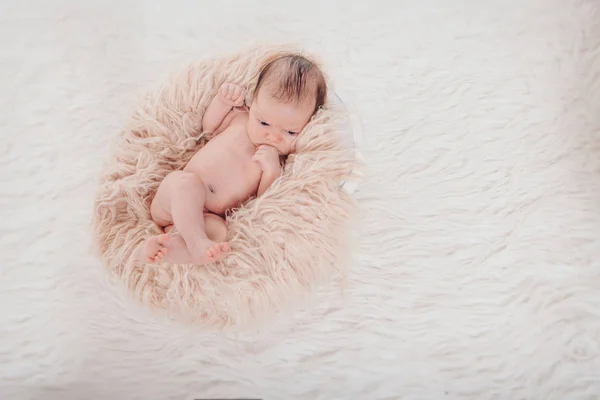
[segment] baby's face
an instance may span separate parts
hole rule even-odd
[[[272,92],[268,86],[264,86],[260,90],[250,107],[248,124],[247,129],[250,140],[257,146],[264,144],[275,147],[281,155],[287,155],[293,151],[295,141],[298,135],[304,128],[311,118],[314,108],[314,102],[306,101],[299,104],[290,104],[284,103],[274,98],[270,94]]]

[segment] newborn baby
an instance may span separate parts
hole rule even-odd
[[[167,232],[174,224],[180,235],[174,236],[163,234],[151,237],[145,241],[140,258],[150,262],[157,262],[207,264],[224,258],[230,249],[229,244],[225,242],[227,231],[223,218],[227,210],[237,207],[253,196],[261,196],[281,174],[280,156],[287,155],[292,151],[296,138],[325,100],[327,89],[323,74],[316,65],[302,56],[290,54],[281,56],[267,63],[260,72],[255,92],[249,108],[244,107],[246,94],[240,86],[228,83],[222,85],[218,93],[207,108],[202,121],[203,131],[215,132],[215,137],[196,153],[182,171],[173,171],[162,181],[151,204],[151,218]]]

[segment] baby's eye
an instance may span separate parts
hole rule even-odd
[[[288,131],[287,130],[288,134],[292,135],[296,135],[298,133],[296,132]]]
[[[263,121],[260,121],[260,124],[264,126],[269,126],[269,124]]]

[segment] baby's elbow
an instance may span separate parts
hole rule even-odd
[[[203,119],[202,122],[201,128],[202,132],[215,132],[213,131],[217,128],[213,126],[215,124],[211,124],[209,120]]]

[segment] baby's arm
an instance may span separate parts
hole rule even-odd
[[[245,97],[245,93],[244,89],[237,85],[224,83],[221,87],[217,94],[211,102],[204,114],[202,122],[202,127],[203,131],[214,132],[218,129],[227,115],[234,107],[238,107],[244,104]]]
[[[260,180],[259,187],[257,191],[257,197],[258,197],[262,196],[267,189],[280,177],[280,173],[278,174],[269,174],[263,173]]]
[[[260,145],[252,159],[260,165],[263,172],[261,176],[257,193],[257,197],[262,196],[267,189],[281,176],[281,167],[279,161],[279,153],[274,147],[266,145]]]

